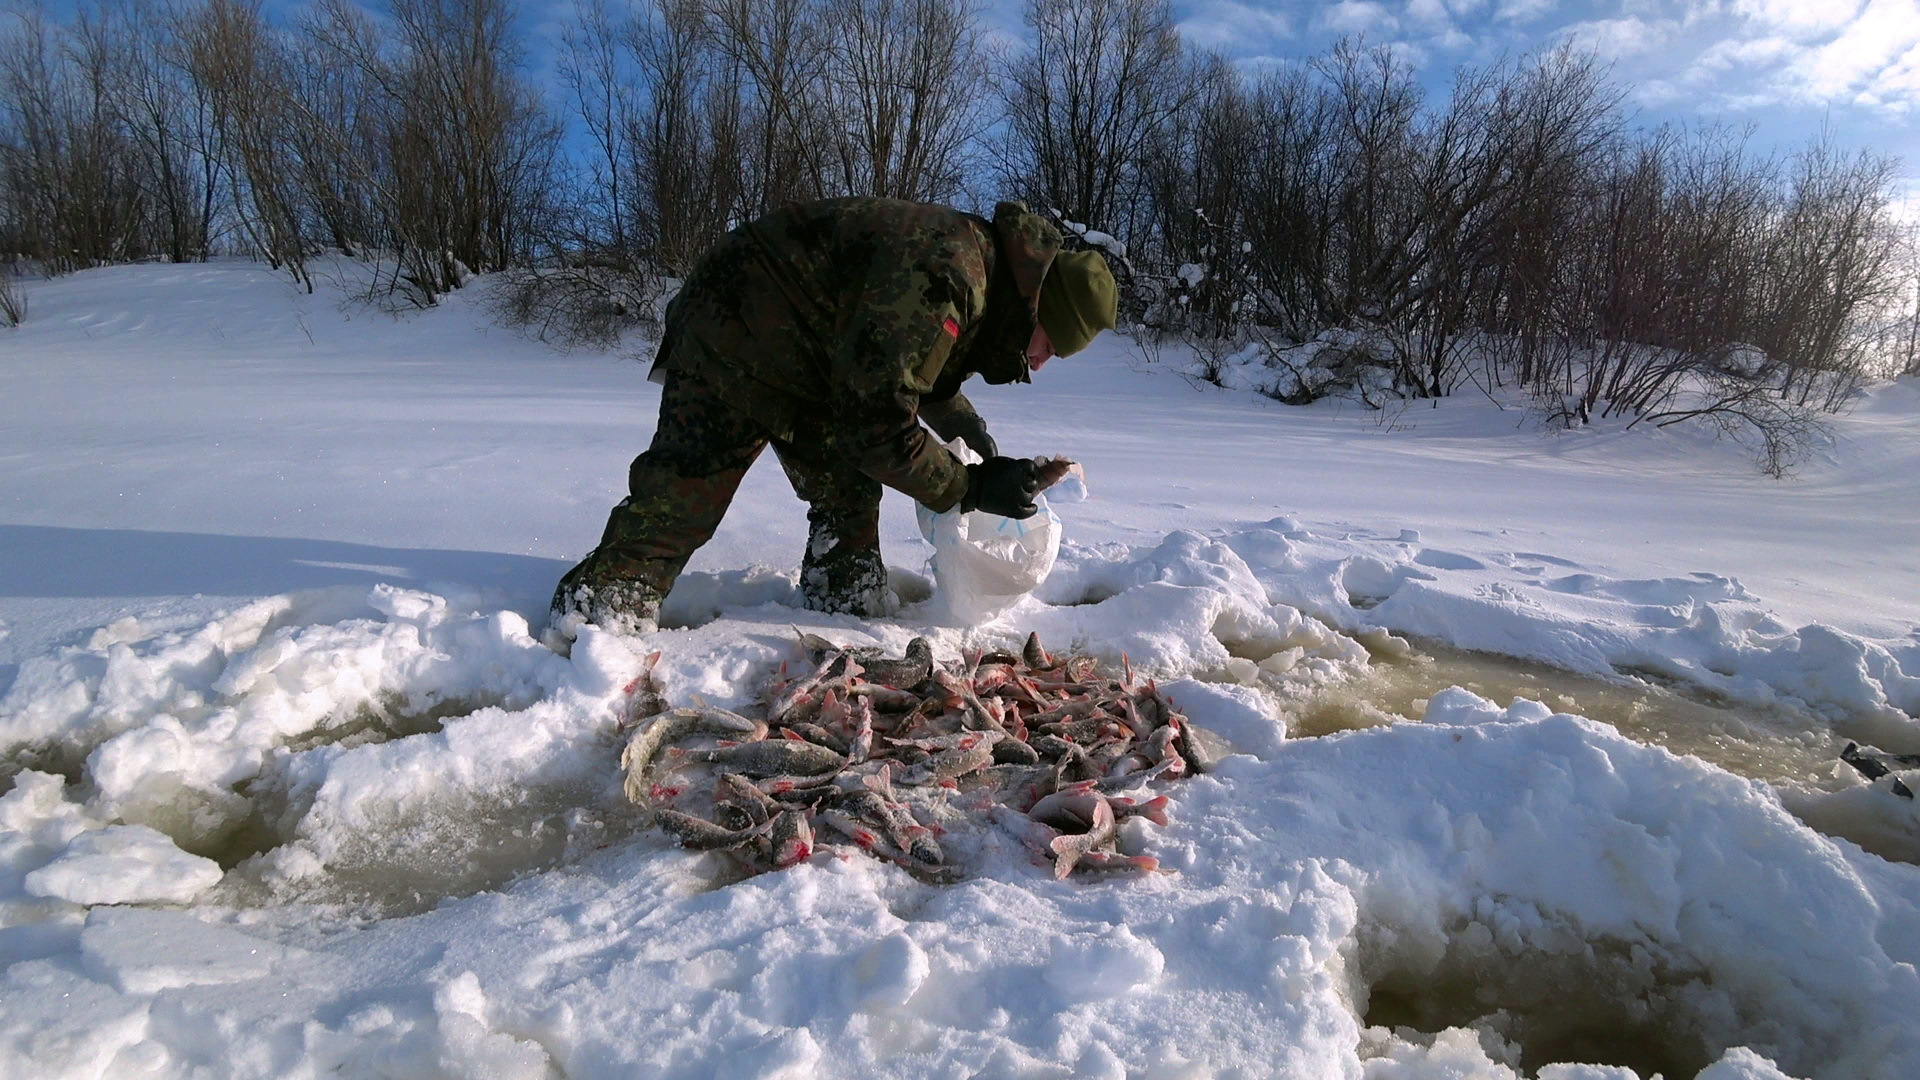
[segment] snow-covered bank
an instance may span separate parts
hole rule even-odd
[[[911,508],[888,501],[884,539],[909,605],[893,620],[822,617],[790,607],[803,517],[773,465],[755,468],[721,534],[668,602],[668,630],[636,640],[590,632],[563,658],[529,633],[554,577],[591,539],[650,423],[651,393],[636,365],[545,352],[475,321],[464,297],[409,322],[333,309],[244,266],[122,268],[36,286],[33,322],[0,343],[10,422],[0,426],[0,650],[0,1075],[308,1077],[1506,1077],[1893,1077],[1920,1067],[1920,871],[1822,834],[1873,828],[1876,850],[1920,852],[1915,805],[1843,769],[1826,789],[1773,789],[1541,705],[1438,692],[1416,722],[1322,738],[1288,738],[1294,707],[1405,647],[1390,632],[1803,710],[1810,740],[1920,751],[1920,567],[1891,537],[1920,523],[1920,394],[1892,386],[1849,419],[1831,456],[1784,486],[1752,475],[1736,453],[1670,437],[1594,433],[1546,441],[1480,403],[1454,403],[1407,431],[1210,392],[1100,353],[979,403],[1012,448],[1067,452],[1087,465],[1091,498],[1059,505],[1069,543],[1041,592],[981,629],[929,625]],[[989,824],[950,837],[965,880],[940,888],[846,852],[747,880],[642,828],[620,794],[616,763],[632,682],[654,648],[668,698],[750,708],[779,664],[800,662],[791,627],[895,650],[924,633],[943,657],[1025,636],[1156,674],[1185,711],[1238,749],[1212,776],[1169,784],[1173,824],[1122,830],[1171,874],[1059,883]]]

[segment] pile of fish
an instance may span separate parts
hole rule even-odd
[[[1062,879],[1072,872],[1157,871],[1157,859],[1117,851],[1118,824],[1133,816],[1164,826],[1168,797],[1149,794],[1144,785],[1206,771],[1214,752],[1150,680],[1136,681],[1129,666],[1115,679],[1084,654],[1056,658],[1031,634],[1020,653],[970,653],[955,664],[936,663],[928,641],[915,637],[897,659],[870,649],[849,649],[802,632],[799,643],[816,666],[810,675],[782,679],[771,688],[764,721],[706,705],[668,709],[644,677],[635,684],[656,714],[640,722],[622,756],[626,794],[687,848],[729,852],[752,870],[778,870],[808,858],[820,843],[847,843],[931,880],[951,880],[957,873],[939,839],[957,822],[986,816],[1024,843]]]

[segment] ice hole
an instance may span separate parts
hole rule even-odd
[[[1627,1067],[1646,1079],[1658,1075],[1674,1080],[1695,1076],[1726,1049],[1712,1043],[1700,1016],[1725,1009],[1706,972],[1674,968],[1659,960],[1645,947],[1612,941],[1582,942],[1562,952],[1530,948],[1511,951],[1496,943],[1487,928],[1476,921],[1452,932],[1437,960],[1425,949],[1382,949],[1361,965],[1367,984],[1362,1022],[1373,1029],[1361,1051],[1379,1053],[1388,1038],[1423,1044],[1449,1027],[1473,1030],[1490,1056],[1532,1077],[1545,1065],[1562,1062]]]
[[[69,785],[78,784],[83,776],[86,754],[91,748],[68,744],[42,745],[20,747],[10,751],[5,759],[0,761],[0,796],[13,790],[18,774],[23,771],[36,771],[62,776]]]
[[[121,811],[126,822],[148,825],[168,835],[182,850],[214,860],[227,871],[249,859],[288,841],[286,823],[298,818],[299,808],[290,807],[271,766],[267,772],[222,790],[206,790],[159,778],[142,788]],[[427,703],[410,702],[404,695],[388,692],[357,706],[343,719],[330,722],[286,742],[285,748],[294,754],[325,746],[353,747],[438,732],[448,720],[502,704],[497,697],[436,698]]]
[[[238,906],[301,903],[336,905],[366,917],[393,918],[430,910],[442,901],[496,889],[521,876],[577,862],[636,833],[644,817],[617,792],[598,784],[578,783],[466,797],[424,809],[412,802],[375,817],[335,840],[322,868],[301,865],[309,858],[295,832],[265,813],[255,819],[258,832],[247,834],[254,846],[220,885],[216,900]]]
[[[1099,604],[1118,595],[1125,590],[1113,583],[1089,580],[1078,592],[1048,602],[1055,606],[1090,606]]]
[[[370,701],[360,703],[342,720],[328,723],[288,742],[287,750],[298,752],[325,745],[350,747],[439,732],[447,721],[485,709],[506,705],[506,698],[499,696],[477,695],[429,699],[422,703],[411,702],[406,695],[389,691],[378,694]]]
[[[1780,705],[1755,706],[1731,702],[1704,691],[1632,681],[1608,681],[1509,657],[1452,649],[1422,640],[1408,656],[1373,650],[1374,664],[1351,680],[1322,688],[1290,706],[1289,734],[1306,737],[1421,718],[1433,693],[1458,685],[1505,707],[1519,697],[1611,725],[1631,739],[1697,757],[1747,778],[1825,788],[1836,784],[1835,763],[1845,740],[1814,714]]]
[[[1867,790],[1838,756],[1849,738],[1827,718],[1783,704],[1754,705],[1733,701],[1711,690],[1669,680],[1654,683],[1637,679],[1604,680],[1498,655],[1468,652],[1422,642],[1407,656],[1369,646],[1373,663],[1346,678],[1285,685],[1263,678],[1263,685],[1278,695],[1288,737],[1309,737],[1421,719],[1432,694],[1457,685],[1505,707],[1522,698],[1610,725],[1630,739],[1698,758],[1735,774],[1776,786],[1786,808],[1816,832],[1849,840],[1888,860],[1920,864],[1920,839],[1914,834],[1911,804],[1886,790]]]

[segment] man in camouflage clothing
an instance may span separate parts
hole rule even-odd
[[[562,578],[553,600],[550,635],[563,642],[588,622],[618,633],[653,631],[660,603],[695,550],[711,538],[744,474],[765,445],[772,444],[797,494],[809,504],[810,534],[799,577],[804,602],[813,610],[883,615],[889,593],[877,535],[881,486],[892,487],[939,512],[958,505],[1019,518],[1035,513],[1036,472],[1031,460],[1002,457],[959,386],[976,373],[990,383],[1024,382],[1052,356],[1076,352],[1115,322],[1114,279],[1096,252],[1062,253],[1059,231],[1019,203],[1001,202],[991,220],[944,207],[884,199],[844,198],[787,208],[735,229],[700,260],[667,310],[662,345],[649,378],[664,384],[658,425],[651,447],[630,465],[628,497],[613,509],[598,548]],[[987,460],[967,467],[920,426],[922,419],[944,439],[961,438]]]

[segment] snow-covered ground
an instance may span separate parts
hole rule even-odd
[[[1839,765],[1811,785],[1747,780],[1540,704],[1441,690],[1412,722],[1319,738],[1286,737],[1302,703],[1397,657],[1397,635],[1680,687],[1724,710],[1796,716],[1806,745],[1920,753],[1920,384],[1878,388],[1792,480],[1764,479],[1737,449],[1684,430],[1540,433],[1521,409],[1468,397],[1383,417],[1346,406],[1302,410],[1191,384],[1110,339],[1018,386],[973,394],[1008,452],[1066,454],[1085,464],[1090,498],[1057,504],[1067,544],[1037,595],[981,628],[928,625],[923,544],[907,501],[889,495],[882,532],[907,607],[888,621],[815,616],[790,605],[805,515],[769,456],[668,604],[669,629],[636,641],[589,632],[566,658],[536,643],[544,601],[561,571],[593,544],[658,403],[642,365],[604,355],[561,355],[487,323],[472,295],[400,320],[296,292],[260,266],[111,268],[29,286],[29,320],[0,343],[0,1075],[47,1077],[1506,1077],[1895,1077],[1920,1068],[1920,818],[1911,802]],[[669,698],[749,706],[781,662],[798,662],[792,624],[844,641],[898,646],[925,633],[944,656],[1025,636],[1150,670],[1183,708],[1238,749],[1213,775],[1171,783],[1172,824],[1128,823],[1122,840],[1171,871],[1142,879],[1056,880],[989,824],[950,835],[966,879],[941,887],[844,853],[746,881],[640,827],[619,794],[616,762],[630,684],[653,649]]]

